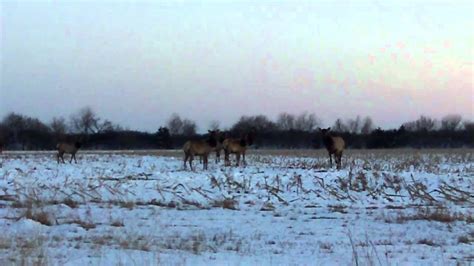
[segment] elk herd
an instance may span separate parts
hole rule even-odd
[[[191,170],[194,170],[192,163],[196,155],[203,162],[203,169],[207,169],[209,156],[211,153],[215,152],[215,162],[220,163],[220,155],[223,150],[224,154],[224,166],[231,166],[230,154],[235,155],[236,162],[235,166],[240,166],[242,157],[242,164],[246,166],[246,152],[249,146],[253,144],[255,136],[255,130],[251,130],[243,134],[238,138],[228,137],[225,133],[218,130],[209,130],[207,135],[204,139],[190,140],[185,143],[182,149],[184,153],[184,159],[183,166],[185,170],[188,163]],[[343,138],[339,136],[335,136],[331,133],[330,128],[318,128],[322,136],[323,143],[329,155],[330,167],[332,167],[332,160],[333,154],[337,169],[341,169],[341,161],[343,152],[345,147],[345,143]],[[71,154],[70,163],[74,160],[77,164],[76,154],[82,145],[82,141],[70,142],[61,142],[56,145],[57,152],[56,157],[58,163],[65,163],[64,158],[64,154]],[[0,142],[0,154],[2,151],[4,143]]]
[[[255,130],[252,130],[244,134],[242,134],[240,138],[230,138],[225,136],[224,133],[217,130],[209,130],[206,139],[198,140],[191,140],[186,142],[183,147],[184,157],[183,166],[185,170],[188,162],[191,170],[193,170],[192,162],[195,156],[199,156],[203,164],[203,169],[207,169],[209,155],[214,151],[216,154],[215,160],[217,164],[220,160],[220,154],[223,149],[224,153],[224,161],[225,166],[231,166],[230,154],[235,154],[236,162],[236,166],[240,165],[241,156],[243,165],[246,165],[245,157],[247,148],[252,145],[255,137]],[[333,136],[329,128],[318,128],[323,138],[323,143],[329,155],[330,166],[332,169],[332,160],[333,154],[337,169],[341,168],[342,155],[345,148],[345,142],[341,136]]]
[[[216,163],[220,162],[220,154],[223,149],[224,155],[225,166],[231,166],[230,158],[230,154],[235,154],[236,158],[236,166],[240,166],[240,158],[242,155],[242,163],[246,165],[245,156],[248,146],[252,145],[255,131],[251,131],[243,135],[239,138],[226,138],[223,132],[216,130],[209,130],[207,139],[201,140],[191,140],[186,142],[183,147],[184,155],[184,167],[186,170],[186,162],[189,162],[189,167],[193,170],[192,162],[195,156],[201,156],[203,163],[203,168],[207,170],[209,153],[216,152]]]

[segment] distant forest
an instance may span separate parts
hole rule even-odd
[[[108,120],[101,119],[91,108],[85,107],[74,114],[67,119],[60,117],[46,123],[38,119],[15,113],[10,113],[3,118],[0,124],[0,144],[6,150],[54,150],[58,141],[82,141],[84,149],[172,149],[181,148],[186,140],[206,137],[197,133],[197,126],[194,121],[182,118],[177,114],[173,114],[164,125],[157,125],[156,132],[143,132],[126,129]],[[474,122],[465,120],[459,115],[446,115],[440,121],[423,115],[417,120],[404,123],[395,129],[382,129],[374,124],[370,117],[359,117],[345,120],[337,119],[331,127],[332,134],[344,137],[348,148],[403,148],[407,147],[420,148],[447,148],[474,147]],[[254,148],[274,148],[297,149],[322,148],[322,138],[318,129],[321,125],[321,121],[315,113],[302,113],[297,115],[286,113],[281,113],[274,122],[264,115],[243,116],[228,129],[221,129],[228,137],[237,137],[252,129],[256,129],[256,136]],[[219,129],[219,122],[214,120],[207,129]]]

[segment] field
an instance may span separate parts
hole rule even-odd
[[[247,167],[223,167],[223,161],[216,165],[213,155],[205,172],[197,159],[195,172],[183,169],[181,153],[176,151],[104,152],[79,152],[77,164],[57,164],[52,152],[4,152],[0,157],[0,265],[118,265],[210,265],[342,265],[457,264],[466,265],[474,263],[474,150],[419,150],[350,150],[343,156],[343,170],[330,169],[325,151],[251,151],[247,158]]]

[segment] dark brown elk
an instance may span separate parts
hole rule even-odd
[[[74,142],[76,143],[72,143],[62,142],[58,143],[56,147],[58,151],[57,156],[57,162],[60,163],[60,158],[62,161],[62,163],[65,163],[64,158],[64,154],[71,154],[70,164],[74,158],[75,163],[77,163],[76,156],[77,151],[81,148],[82,144],[78,141]]]
[[[189,165],[192,171],[193,169],[192,162],[195,156],[201,156],[203,159],[203,169],[206,170],[208,165],[208,157],[210,153],[214,150],[217,144],[216,135],[216,131],[209,130],[209,137],[205,140],[192,140],[188,141],[184,144],[183,149],[185,155],[184,158],[184,169],[186,169],[186,163],[189,159]]]
[[[342,156],[345,146],[345,143],[342,137],[337,136],[333,136],[330,131],[330,127],[326,129],[323,129],[319,128],[323,138],[323,142],[328,152],[330,159],[330,167],[332,167],[332,156],[334,153],[335,161],[337,166],[337,170],[341,168],[341,164]]]
[[[226,138],[223,142],[223,146],[225,158],[224,157],[225,162],[225,166],[229,166],[231,165],[230,158],[229,159],[230,154],[235,154],[236,156],[236,166],[240,166],[240,157],[242,154],[242,161],[245,166],[246,164],[245,156],[246,154],[247,147],[253,144],[254,135],[253,131],[243,135],[241,138]]]

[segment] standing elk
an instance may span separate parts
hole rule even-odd
[[[342,137],[336,136],[332,136],[330,130],[332,128],[328,127],[330,128],[324,129],[319,128],[320,132],[322,133],[324,145],[328,152],[330,159],[330,166],[332,169],[332,156],[334,153],[335,161],[337,166],[337,170],[341,168],[341,160],[343,152],[345,147],[345,143]]]
[[[216,164],[220,162],[220,156],[221,152],[223,149],[223,143],[225,139],[225,137],[224,133],[217,130],[217,136],[216,134],[217,144],[215,148],[214,148],[216,156],[215,159]]]
[[[223,147],[225,155],[225,166],[230,166],[231,164],[229,156],[231,154],[236,154],[236,166],[240,166],[240,157],[242,154],[243,160],[242,159],[243,163],[245,166],[246,164],[245,156],[247,147],[253,144],[254,135],[254,131],[245,134],[240,138],[234,139],[236,138],[226,138],[223,142]]]
[[[220,130],[218,129],[213,132],[215,132],[216,140],[216,145],[213,150],[214,151],[216,156],[215,159],[216,164],[220,162],[220,156],[221,152],[223,149],[223,142],[225,139],[225,137],[224,132],[220,132]],[[203,156],[200,156],[199,158],[201,164],[203,161]]]
[[[206,170],[208,165],[208,157],[210,153],[214,150],[217,144],[216,135],[218,131],[213,131],[209,130],[209,137],[205,140],[191,140],[186,142],[183,147],[184,155],[185,153],[184,160],[184,169],[186,169],[186,163],[189,159],[189,163],[191,170],[193,170],[192,163],[194,156],[201,156],[203,159],[203,169]]]
[[[58,143],[56,147],[58,151],[57,156],[57,162],[60,163],[60,157],[62,161],[62,163],[65,163],[64,158],[64,153],[71,154],[70,164],[74,158],[75,163],[77,163],[76,156],[77,151],[81,148],[82,144],[78,141],[77,140],[74,144],[70,143],[62,142]]]

